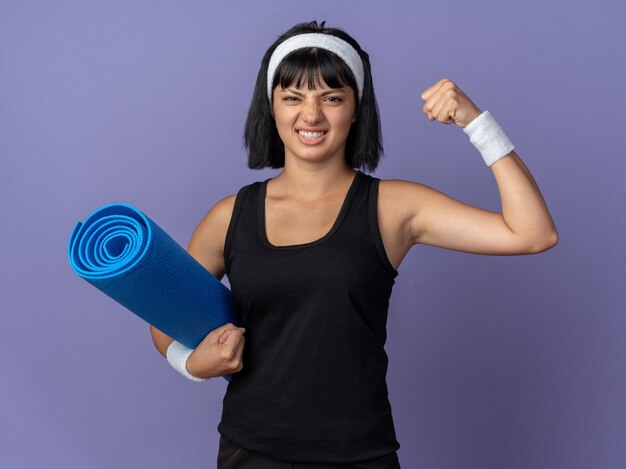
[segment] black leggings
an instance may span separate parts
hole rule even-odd
[[[397,451],[384,456],[349,464],[313,463],[296,463],[277,461],[262,455],[256,454],[237,446],[232,442],[226,439],[220,435],[218,456],[217,461],[217,469],[346,469],[350,468],[355,469],[400,469]]]

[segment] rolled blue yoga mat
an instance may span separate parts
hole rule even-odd
[[[172,338],[190,348],[194,348],[213,330],[229,322],[236,325],[231,291],[147,216],[133,206],[122,203],[114,203],[102,207],[93,212],[83,223],[77,222],[68,242],[68,260],[75,273],[141,318]],[[223,377],[230,382],[231,374]]]

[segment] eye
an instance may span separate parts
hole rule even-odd
[[[330,96],[329,99],[331,100],[335,100],[332,102],[342,102],[342,99],[338,97],[334,96]]]
[[[299,98],[292,96],[286,96],[288,97],[284,97],[283,100],[286,101],[296,100]]]

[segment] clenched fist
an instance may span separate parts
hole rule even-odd
[[[208,378],[227,375],[239,372],[243,369],[242,356],[245,340],[244,336],[245,328],[238,327],[231,323],[228,323],[210,332],[194,350],[190,355],[187,361],[187,370],[194,376],[201,378]]]
[[[482,112],[465,94],[458,86],[447,78],[443,78],[432,86],[423,91],[420,97],[425,103],[422,110],[428,117],[430,121],[436,119],[445,124],[455,123],[462,128],[466,127],[472,120],[479,116]]]

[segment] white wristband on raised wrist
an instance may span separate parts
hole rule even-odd
[[[187,371],[186,364],[187,360],[194,349],[191,349],[180,343],[174,340],[168,347],[166,354],[167,360],[173,368],[177,370],[180,374],[193,381],[200,382],[206,381],[209,378],[199,378],[192,375]]]
[[[512,151],[515,147],[503,130],[489,111],[484,111],[467,125],[463,130],[470,138],[471,142],[479,151],[488,167],[505,156]]]

